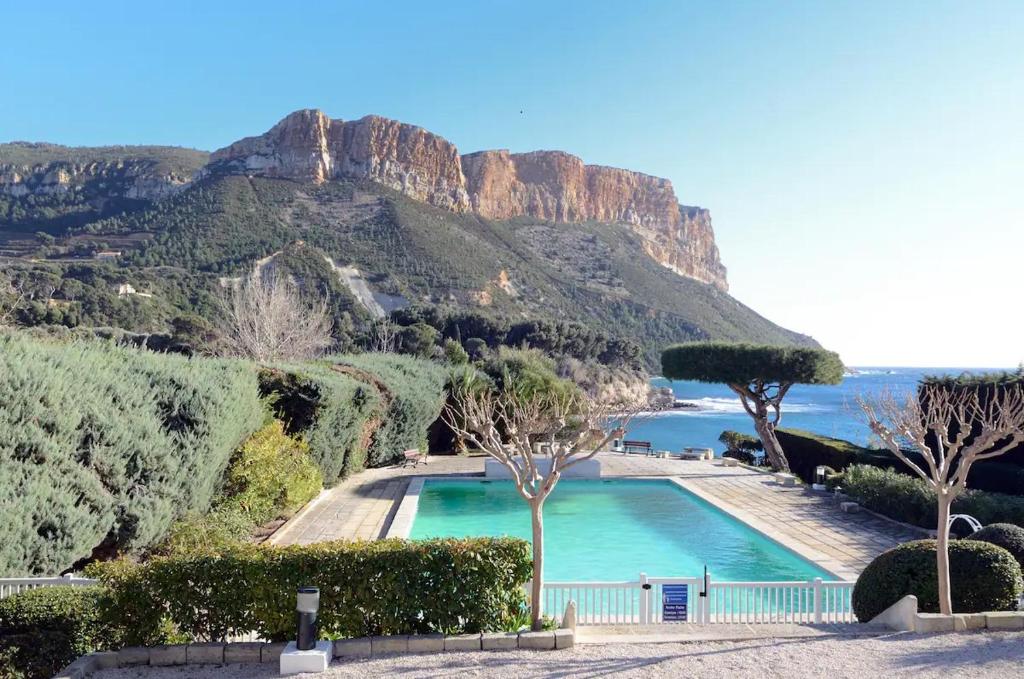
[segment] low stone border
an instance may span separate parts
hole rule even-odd
[[[417,512],[419,499],[423,489],[424,477],[413,477],[409,482],[406,491],[401,500],[398,508],[386,533],[385,538],[399,538],[408,539]]]
[[[878,615],[870,622],[883,625],[896,631],[923,633],[956,632],[987,629],[992,630],[1024,630],[1024,611],[1006,611],[944,615],[932,613],[919,613],[917,598],[913,595],[907,595]]]
[[[80,657],[57,674],[53,679],[83,679],[103,669],[139,666],[172,666],[277,663],[286,643],[232,642],[228,643],[206,643],[124,648],[119,651],[97,652]],[[438,634],[379,636],[337,640],[333,642],[333,659],[354,659],[396,654],[518,649],[549,650],[573,648],[575,641],[575,631],[571,629],[559,629],[554,631],[449,635]]]

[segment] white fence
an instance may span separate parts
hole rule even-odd
[[[96,584],[96,580],[67,575],[62,577],[8,578],[0,578],[0,599],[25,591],[43,587],[62,586],[84,586]]]
[[[856,623],[850,599],[854,582],[816,580],[790,582],[716,582],[709,578],[657,578],[640,574],[638,581],[616,582],[551,582],[544,585],[544,609],[550,615],[560,615],[570,599],[576,601],[578,625],[617,625],[685,623],[696,624],[733,623],[756,624],[779,623]]]

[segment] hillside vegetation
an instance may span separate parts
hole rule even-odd
[[[597,223],[557,224],[522,218],[499,222],[431,207],[370,182],[333,181],[317,186],[286,180],[227,175],[208,177],[183,192],[140,209],[130,210],[72,228],[67,241],[123,239],[132,244],[118,266],[139,280],[187,275],[194,292],[173,300],[182,313],[205,313],[201,303],[218,276],[237,275],[256,261],[281,251],[306,252],[300,259],[321,264],[297,266],[317,275],[310,289],[341,299],[334,305],[337,322],[350,328],[365,319],[366,313],[326,264],[325,255],[339,265],[357,266],[374,292],[390,295],[409,304],[446,304],[512,319],[545,318],[578,322],[642,344],[647,365],[656,366],[657,352],[667,343],[700,339],[743,340],[779,344],[814,344],[810,338],[780,328],[717,288],[677,275],[646,256],[637,235],[620,225]],[[158,280],[153,286],[164,300],[168,297]],[[60,251],[60,241],[49,250]]]

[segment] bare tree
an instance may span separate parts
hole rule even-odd
[[[9,292],[5,295],[6,299],[0,298],[0,327],[10,324],[18,310],[26,300],[26,295],[23,284],[12,282],[9,285]]]
[[[374,321],[372,340],[372,350],[379,353],[393,353],[396,348],[396,332],[395,325],[389,317],[385,316]]]
[[[297,286],[286,276],[255,272],[227,290],[220,301],[221,313],[218,328],[230,344],[225,353],[264,362],[278,360],[307,359],[322,355],[333,342],[331,335],[332,324],[325,297],[310,307],[303,303]]]
[[[949,615],[952,611],[948,548],[951,505],[965,490],[968,475],[974,462],[996,457],[1024,442],[1024,386],[1011,384],[992,388],[984,399],[978,388],[948,388],[932,385],[923,387],[918,395],[910,394],[903,402],[889,394],[872,401],[862,398],[858,400],[872,431],[890,451],[926,482],[936,492],[938,512],[937,529],[937,565],[940,612]],[[923,457],[924,467],[911,459],[905,451],[905,446]]]
[[[580,393],[569,395],[546,393],[531,395],[507,389],[499,392],[484,388],[461,386],[454,389],[442,416],[454,433],[502,464],[509,470],[517,491],[530,507],[532,528],[533,570],[531,589],[531,612],[533,629],[541,628],[543,615],[542,593],[543,589],[544,539],[543,506],[565,471],[593,457],[608,445],[618,427],[625,427],[640,411],[640,406],[616,405],[598,402]],[[548,450],[540,453],[541,444]]]

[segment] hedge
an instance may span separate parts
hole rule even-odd
[[[289,434],[302,436],[309,446],[311,457],[319,467],[326,485],[333,485],[339,480],[363,469],[372,431],[375,426],[370,419],[381,410],[380,395],[372,386],[318,363],[304,364],[285,364],[260,372],[260,392],[271,398],[276,415],[283,420]]]
[[[14,595],[0,601],[0,676],[7,678],[47,679],[78,657],[95,649],[120,647],[119,638],[114,629],[101,621],[98,604],[100,595],[98,587],[67,587],[62,586],[36,589]]]
[[[149,645],[166,641],[167,628],[192,641],[220,641],[232,635],[253,631],[268,639],[282,641],[294,637],[296,588],[305,585],[320,586],[320,610],[318,619],[323,635],[349,637],[384,634],[481,632],[501,629],[509,618],[520,612],[524,603],[524,585],[531,575],[532,565],[528,542],[513,538],[475,538],[465,539],[345,541],[283,547],[243,545],[216,555],[158,557],[140,565],[125,560],[92,564],[86,573],[101,580],[107,592],[100,602],[103,618],[121,622],[127,644]]]
[[[392,354],[363,354],[335,357],[330,360],[336,370],[356,369],[348,374],[359,375],[359,371],[365,371],[378,392],[385,407],[379,427],[374,431],[367,455],[367,466],[374,467],[392,464],[401,460],[403,451],[412,448],[427,449],[427,429],[440,415],[444,401],[447,370],[437,363],[408,356]]]
[[[104,554],[148,546],[162,537],[175,519],[187,513],[207,510],[233,450],[262,421],[254,371],[244,364],[232,361],[188,358],[120,347],[94,340],[61,344],[14,335],[0,336],[0,500],[0,515],[13,518],[0,522],[0,573],[10,576],[61,572],[98,549]]]
[[[276,415],[285,421],[289,433],[303,435],[309,444],[311,455],[320,467],[326,484],[330,485],[368,466],[383,466],[400,461],[402,450],[426,446],[427,430],[438,417],[442,407],[446,372],[444,367],[427,360],[393,354],[339,355],[317,363],[278,365],[263,371],[260,380],[262,394],[271,396]]]
[[[840,475],[832,478],[830,483],[839,485],[846,494],[851,496],[862,506],[896,520],[933,530],[937,523],[937,500],[934,492],[923,479],[909,476],[892,471],[864,465],[853,465]],[[968,489],[952,504],[953,513],[969,514],[979,520],[982,524],[1007,523],[1024,526],[1024,497]]]
[[[276,518],[287,518],[318,494],[322,486],[322,474],[310,458],[308,445],[287,435],[280,421],[274,420],[252,435],[235,453],[225,475],[224,489],[209,513],[191,516],[175,524],[168,537],[160,546],[163,553],[178,553],[188,551],[217,551],[251,536],[257,528]]]
[[[852,595],[852,606],[859,621],[868,622],[904,596],[913,594],[917,597],[919,612],[939,613],[936,544],[935,540],[921,540],[902,544],[881,554],[866,567],[857,580]],[[1006,549],[979,541],[955,540],[949,543],[950,575],[953,612],[960,613],[1013,610],[1024,587],[1020,566]]]
[[[815,467],[822,465],[841,471],[854,464],[864,464],[886,469],[891,469],[913,476],[913,471],[888,450],[867,448],[845,441],[801,430],[787,429],[776,429],[776,435],[784,449],[792,471],[807,483],[813,483]],[[1024,467],[992,460],[984,460],[973,465],[968,476],[968,488],[1011,494],[1024,495]],[[908,452],[909,458],[924,467],[923,459],[915,452]]]

